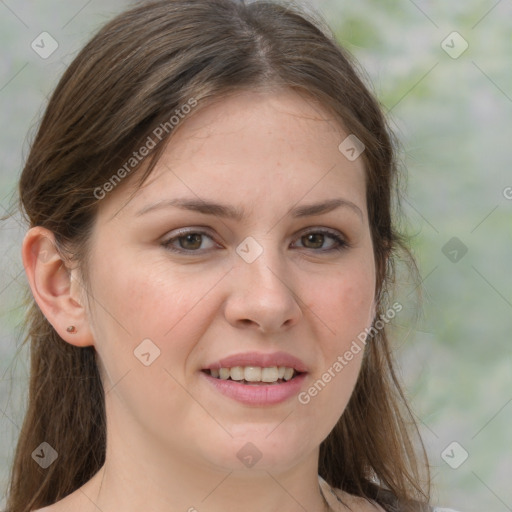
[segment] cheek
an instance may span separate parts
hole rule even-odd
[[[107,377],[105,384],[106,389],[115,388],[115,398],[110,399],[113,415],[121,403],[149,429],[153,429],[155,417],[163,424],[187,424],[191,397],[182,389],[186,379],[187,359],[211,321],[212,305],[210,301],[210,295],[222,276],[200,273],[190,268],[179,273],[163,260],[143,263],[135,258],[128,258],[124,253],[97,260],[91,280],[95,285],[93,306],[96,348]]]
[[[159,348],[161,357],[155,360],[155,365],[169,367],[171,359],[174,367],[184,364],[187,354],[211,321],[211,313],[210,297],[215,294],[215,286],[220,282],[224,272],[200,272],[192,265],[178,269],[170,264],[165,258],[156,258],[150,262],[140,260],[135,253],[131,258],[126,253],[110,254],[109,258],[97,259],[91,279],[95,286],[93,306],[95,311],[94,318],[95,330],[100,354],[109,360],[125,353],[124,364],[132,367],[134,358],[133,352],[143,340],[149,339]]]
[[[347,266],[341,270],[322,279],[314,279],[310,284],[308,298],[308,306],[318,317],[319,321],[325,325],[332,336],[333,344],[339,346],[345,344],[358,335],[362,331],[372,323],[373,315],[375,277],[374,268],[370,263],[356,266]]]
[[[322,354],[319,365],[306,390],[298,397],[300,403],[304,405],[306,411],[314,411],[314,416],[321,415],[325,420],[321,434],[325,438],[343,413],[353,392],[359,373],[365,348],[361,334],[370,326],[373,319],[373,312],[375,275],[373,265],[368,260],[368,264],[346,265],[343,269],[323,280],[316,278],[309,289],[316,292],[308,296],[308,305],[314,313],[318,329],[315,336]]]

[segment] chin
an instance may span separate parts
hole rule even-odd
[[[218,443],[216,453],[211,453],[213,443],[207,448],[210,452],[207,456],[211,463],[223,471],[245,472],[249,470],[254,471],[264,471],[272,474],[287,471],[299,463],[301,459],[313,450],[314,446],[309,446],[312,440],[308,438],[308,446],[304,442],[307,437],[300,435],[301,439],[293,439],[290,435],[269,434],[269,431],[248,433],[234,437],[226,443]]]

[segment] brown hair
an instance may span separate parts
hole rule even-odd
[[[85,277],[88,241],[98,202],[98,192],[147,140],[181,106],[193,99],[199,103],[192,115],[210,100],[233,92],[261,87],[287,87],[316,100],[331,112],[338,123],[364,143],[368,211],[377,271],[378,316],[386,310],[384,300],[394,279],[394,255],[405,245],[392,220],[393,198],[397,196],[397,167],[393,141],[380,107],[356,73],[354,61],[317,19],[293,6],[259,0],[246,5],[236,0],[163,0],[145,4],[122,13],[101,29],[72,62],[54,91],[33,142],[19,182],[20,206],[31,226],[42,226],[54,232],[57,246],[73,253]],[[30,296],[26,338],[31,344],[29,403],[14,457],[6,512],[25,512],[55,503],[86,483],[104,464],[106,441],[104,395],[94,347],[77,348],[61,339]],[[429,501],[429,479],[421,483],[420,468],[429,468],[421,441],[423,464],[418,464],[410,431],[419,433],[394,371],[385,329],[379,329],[368,343],[357,383],[344,413],[320,448],[319,474],[332,486],[379,502],[386,510],[410,510],[414,499],[419,508]],[[30,458],[34,448],[44,440],[59,452],[58,462],[43,471]],[[170,138],[169,130],[144,162],[148,164],[140,175],[141,182],[149,175]]]

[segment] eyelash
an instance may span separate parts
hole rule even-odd
[[[334,240],[336,245],[329,249],[308,249],[318,253],[324,253],[341,252],[350,247],[349,243],[336,233],[325,229],[318,229],[309,231],[300,236],[299,239],[312,234],[319,234],[330,237]],[[207,232],[199,230],[189,230],[180,232],[175,236],[163,242],[162,245],[165,249],[175,253],[190,255],[197,253],[201,254],[201,250],[196,250],[178,249],[170,245],[175,241],[177,241],[191,234],[196,234],[207,237],[213,240],[213,239]]]

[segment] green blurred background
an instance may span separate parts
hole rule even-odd
[[[396,320],[394,331],[395,354],[430,457],[434,487],[434,502],[463,512],[512,511],[512,355],[511,344],[512,322],[512,70],[512,0],[445,2],[398,0],[394,2],[377,1],[313,0],[308,4],[321,13],[342,44],[357,58],[371,87],[380,100],[401,143],[401,166],[407,173],[407,190],[403,201],[404,229],[409,233],[421,273],[423,300],[418,311],[416,283],[404,278],[397,293],[406,309]],[[3,46],[0,67],[0,101],[2,117],[0,136],[0,215],[13,210],[16,181],[44,106],[64,69],[96,29],[130,4],[120,0],[78,1],[34,3],[27,0],[0,1],[0,40]],[[15,357],[21,335],[19,325],[24,312],[21,303],[26,282],[19,254],[23,231],[19,215],[1,223],[0,322],[0,506],[4,506],[8,471],[24,412],[28,373],[28,350]],[[31,49],[31,42],[45,30],[57,40],[60,47],[46,60]]]

